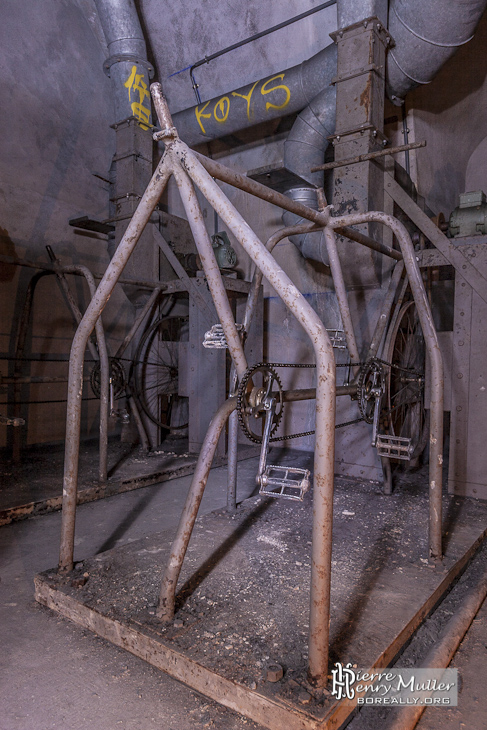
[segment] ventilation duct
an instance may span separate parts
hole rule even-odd
[[[336,46],[331,44],[309,59],[289,69],[214,98],[209,101],[173,114],[172,118],[182,140],[191,146],[207,142],[263,122],[297,112],[308,106],[313,99],[329,84],[336,72],[337,54]]]
[[[450,0],[446,2],[439,0],[391,0],[389,12],[389,31],[395,42],[395,47],[388,53],[386,70],[387,80],[387,95],[397,105],[401,104],[406,94],[417,86],[430,83],[447,60],[454,54],[458,47],[465,44],[472,38],[477,25],[487,5],[486,0]]]
[[[323,187],[324,171],[311,173],[309,169],[318,164],[322,164],[325,151],[328,145],[328,137],[334,133],[336,112],[336,92],[334,86],[328,86],[312,100],[308,107],[303,110],[296,120],[284,146],[284,167],[310,184],[311,188],[295,188],[285,193],[294,200],[298,200],[312,208],[317,209],[316,187]],[[295,244],[305,258],[321,261],[325,264],[329,264],[323,232],[318,231],[290,237],[291,242]],[[299,224],[304,220],[293,214],[286,211],[282,216],[285,227]]]
[[[134,0],[94,0],[108,47],[108,57],[104,63],[104,71],[112,79],[115,103],[115,123],[134,115],[141,122],[151,123],[151,107],[149,89],[149,79],[153,74],[153,67],[148,63],[146,45]]]
[[[406,93],[420,84],[429,83],[448,59],[453,55],[457,48],[470,40],[487,4],[487,0],[455,0],[446,4],[440,0],[426,3],[422,0],[391,0],[389,15],[389,30],[395,42],[394,48],[388,52],[386,69],[387,91],[393,103],[400,104]],[[299,115],[284,146],[284,167],[307,181],[314,187],[323,186],[323,173],[309,173],[310,168],[323,164],[324,156],[328,143],[327,137],[333,133],[335,128],[335,109],[333,96],[326,88]],[[315,232],[289,238],[305,257],[329,264],[323,234]],[[301,199],[308,194],[305,188],[296,188],[285,193],[293,199]],[[284,225],[288,226],[296,224],[302,220],[286,212],[283,216]],[[315,201],[310,207],[316,207],[316,195],[309,190],[309,200]],[[340,7],[342,18],[346,16],[346,3],[342,3]]]

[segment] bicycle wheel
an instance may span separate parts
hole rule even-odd
[[[148,418],[155,424],[165,430],[172,431],[186,428],[188,424],[188,399],[178,395],[179,377],[179,342],[187,339],[188,317],[168,316],[156,320],[143,335],[138,345],[132,369],[132,379],[135,398]]]
[[[397,368],[391,367],[388,378],[387,398],[388,428],[391,435],[410,438],[412,447],[411,461],[417,460],[426,447],[429,429],[429,414],[425,407],[424,395],[426,352],[424,338],[414,301],[408,301],[402,306],[392,331],[388,333],[383,358]]]

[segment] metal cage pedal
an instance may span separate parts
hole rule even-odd
[[[293,500],[302,501],[305,493],[309,490],[310,484],[310,471],[302,468],[268,465],[262,475],[259,477],[260,487],[259,493],[263,495]]]
[[[221,324],[214,324],[210,330],[206,332],[204,336],[203,347],[210,349],[225,349],[228,347],[225,335]],[[235,324],[237,332],[241,333],[243,330],[243,324]]]
[[[410,461],[413,449],[411,441],[411,438],[401,437],[391,435],[379,434],[378,433],[376,441],[377,452],[379,456],[403,460]]]
[[[347,348],[346,340],[344,330],[336,329],[327,329],[328,334],[333,348],[339,350],[346,350]]]

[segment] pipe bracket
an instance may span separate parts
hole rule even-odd
[[[108,57],[103,63],[104,74],[110,78],[111,72],[111,66],[117,63],[126,62],[132,62],[139,66],[142,66],[146,68],[150,79],[154,78],[155,71],[154,67],[146,60],[134,54],[128,53],[120,53]]]

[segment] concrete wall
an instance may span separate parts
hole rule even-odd
[[[424,196],[429,207],[436,213],[442,211],[447,218],[453,208],[458,205],[458,195],[464,191],[482,188],[487,191],[487,148],[482,142],[487,134],[487,69],[485,49],[487,42],[487,13],[481,20],[473,40],[461,48],[443,68],[431,84],[417,89],[407,97],[406,104],[412,116],[415,140],[427,139],[427,148],[416,152],[419,192]]]
[[[28,5],[9,0],[2,7],[0,77],[1,90],[0,125],[0,253],[48,264],[45,246],[49,244],[64,263],[84,263],[94,271],[103,271],[107,262],[106,237],[77,231],[68,225],[68,219],[85,215],[98,219],[106,218],[108,210],[107,185],[92,173],[107,177],[113,151],[114,136],[109,127],[112,117],[110,82],[103,73],[102,64],[106,51],[94,12],[93,3],[86,0],[46,0]],[[33,334],[28,343],[27,356],[67,357],[73,333],[72,319],[52,277],[41,281],[35,298]],[[9,363],[5,358],[13,356],[19,315],[25,298],[26,287],[35,270],[2,265],[0,288],[1,325],[0,332],[1,374],[8,374]],[[23,414],[29,423],[22,433],[30,443],[61,439],[64,433],[65,407],[63,403],[53,405],[23,406]],[[23,400],[62,400],[65,396],[66,386],[44,386],[23,389]],[[25,367],[25,374],[58,376],[67,373],[67,365],[32,364]],[[115,295],[105,316],[112,328],[125,318],[125,299]],[[83,432],[96,433],[97,403],[92,403],[84,409]],[[71,279],[72,289],[83,307],[86,303],[86,295],[80,282]],[[3,425],[0,430],[0,444],[4,444],[8,431]],[[0,399],[6,401],[5,388]],[[0,412],[5,413],[7,408],[0,405]]]

